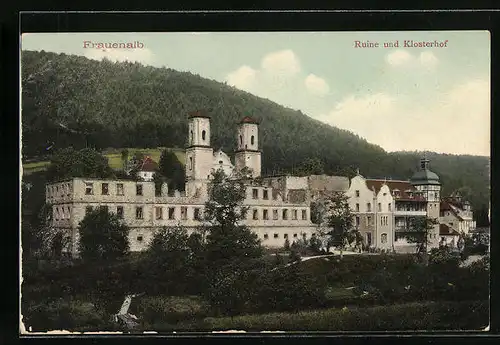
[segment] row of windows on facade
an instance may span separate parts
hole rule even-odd
[[[202,208],[193,208],[193,220],[202,220]],[[163,207],[157,206],[159,207],[155,207],[155,218],[159,220],[163,219]],[[144,215],[143,206],[136,206],[136,219],[143,219]],[[168,207],[168,220],[175,220],[175,207]],[[124,217],[124,206],[117,206],[116,211],[117,216],[120,218]],[[183,206],[181,208],[181,220],[187,220],[187,207]],[[262,220],[269,220],[269,210],[265,209],[262,212]],[[252,219],[257,220],[259,219],[259,210],[254,209],[252,213]],[[282,209],[282,220],[288,220],[288,209]],[[273,220],[279,220],[279,213],[277,209],[273,209]],[[298,210],[292,210],[292,220],[298,220]],[[307,220],[307,210],[301,210],[301,220]],[[92,206],[87,206],[86,211],[87,213],[93,210]],[[102,209],[108,211],[108,206],[98,206]],[[56,207],[56,214],[58,214],[58,207]],[[71,209],[68,206],[68,215]]]
[[[380,217],[380,224],[381,226],[388,225],[389,216],[384,216]],[[366,225],[368,226],[373,225],[371,216],[367,216],[366,219]],[[356,227],[359,227],[360,225],[360,218],[359,216],[355,216],[355,223]]]
[[[425,193],[421,191],[416,191],[406,190],[405,193],[408,197],[408,198],[412,199],[412,198],[425,195]],[[401,196],[401,192],[397,189],[393,189],[391,195],[396,198],[402,197]],[[438,192],[431,192],[430,191],[429,196],[434,196],[432,197],[437,198],[439,194]],[[355,194],[356,197],[360,197],[360,191],[356,189]],[[387,193],[383,193],[383,197],[387,195]]]
[[[367,203],[366,206],[366,212],[372,212],[372,208],[371,203]],[[361,204],[357,203],[355,205],[355,212],[360,212],[360,205]],[[381,203],[378,203],[377,208],[378,212],[382,212],[382,207]],[[392,212],[392,203],[388,203],[388,211]]]
[[[264,240],[268,240],[269,238],[269,234],[266,233],[262,235]],[[278,239],[280,238],[279,233],[274,233],[273,236],[274,239]],[[283,239],[289,239],[289,237],[288,233],[284,233],[283,235]],[[307,234],[305,233],[301,233],[302,237],[304,240],[307,239]],[[294,240],[298,238],[298,234],[294,232],[293,236]],[[313,234],[312,233],[312,237],[314,237],[317,235]]]
[[[52,197],[59,193],[59,192],[63,195],[70,195],[72,191],[72,188],[70,183],[62,183],[64,184],[59,184],[48,186],[47,187],[47,196]]]

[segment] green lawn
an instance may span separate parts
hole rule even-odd
[[[122,168],[121,151],[123,149],[111,149],[113,150],[108,150],[103,153],[108,159],[109,164],[111,168],[117,170]],[[35,172],[46,170],[46,169],[50,163],[49,161],[39,161],[37,162],[23,163],[23,174],[28,175]],[[131,157],[137,152],[142,152],[143,154],[150,155],[155,162],[159,162],[162,150],[166,148],[147,149],[133,148],[128,148],[129,153],[129,157]],[[177,157],[182,164],[186,163],[185,162],[185,155],[184,150],[180,149],[173,149]]]
[[[229,330],[262,331],[381,331],[456,330],[478,330],[487,326],[489,317],[487,302],[473,301],[464,302],[433,302],[411,303],[361,308],[334,308],[319,310],[244,315],[231,317],[208,317],[198,321],[189,321],[176,324],[156,323],[150,328],[158,331],[209,331],[216,330],[220,331]]]

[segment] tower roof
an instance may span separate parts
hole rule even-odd
[[[243,124],[246,123],[250,124],[254,124],[258,125],[259,123],[258,121],[253,118],[249,116],[245,116],[240,122],[239,124]]]
[[[206,118],[210,119],[210,116],[203,110],[198,110],[196,111],[190,112],[188,116],[189,119],[194,118]]]
[[[411,183],[414,185],[440,185],[439,178],[437,174],[431,171],[428,167],[429,160],[425,158],[423,158],[422,157],[419,171],[415,172],[411,179]]]

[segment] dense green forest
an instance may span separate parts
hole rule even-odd
[[[78,148],[89,146],[97,149],[131,147],[143,148],[170,147],[183,147],[186,140],[188,112],[204,109],[212,118],[212,146],[230,153],[236,146],[235,136],[237,123],[244,115],[251,115],[260,121],[260,146],[263,151],[262,160],[263,174],[293,172],[309,157],[316,157],[323,163],[324,173],[351,175],[359,168],[362,175],[369,177],[408,179],[416,169],[421,152],[407,152],[387,153],[381,147],[369,143],[352,132],[336,128],[313,119],[302,113],[213,80],[206,79],[190,73],[126,62],[94,61],[84,57],[46,52],[22,51],[22,105],[23,161],[47,159],[49,153],[60,148],[71,146]],[[431,169],[440,175],[445,195],[460,188],[476,209],[486,213],[489,199],[488,157],[426,153],[431,162]]]

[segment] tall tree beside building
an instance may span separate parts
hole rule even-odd
[[[258,236],[249,230],[251,229],[239,223],[245,218],[248,209],[243,204],[246,194],[246,187],[242,179],[229,179],[222,170],[219,169],[212,174],[212,178],[209,189],[209,199],[205,204],[205,219],[210,223],[206,240],[207,257],[211,262],[215,261],[230,262],[234,259],[240,259],[260,257],[263,252]]]
[[[109,213],[106,209],[100,209],[89,210],[79,225],[79,232],[80,236],[79,243],[79,250],[81,257],[85,260],[111,260],[125,257],[129,252],[129,228],[121,222],[117,215]]]
[[[85,148],[80,150],[76,150],[70,147],[59,151],[51,157],[50,164],[47,170],[47,181],[54,181],[77,177],[109,178],[114,176],[113,172],[108,163],[108,159],[95,150],[90,148]]]
[[[342,252],[345,248],[356,236],[356,231],[353,227],[353,215],[349,206],[348,200],[348,196],[342,192],[334,193],[328,197],[326,204],[327,208],[327,223],[330,230],[329,234],[330,236],[330,243],[340,249],[341,253],[341,257],[343,256]]]
[[[162,176],[166,178],[170,190],[174,190],[176,189],[182,191],[184,190],[185,182],[185,169],[183,164],[178,160],[177,155],[173,151],[169,150],[164,150],[161,155],[159,163],[159,172]]]
[[[411,217],[410,222],[409,231],[405,233],[404,237],[406,238],[408,242],[416,244],[416,249],[417,253],[426,253],[428,245],[430,242],[429,234],[430,232],[438,222],[437,220],[432,218],[426,217]]]

